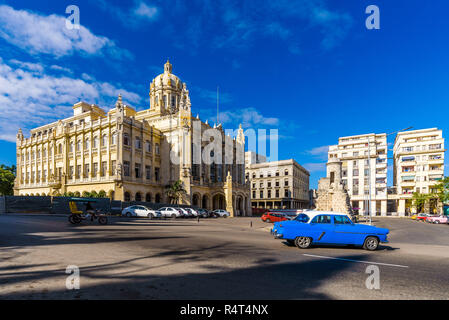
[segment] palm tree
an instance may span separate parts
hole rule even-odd
[[[180,198],[185,194],[186,194],[186,190],[184,188],[183,183],[180,179],[172,184],[170,184],[165,186],[165,193],[170,201],[171,204],[178,204]]]

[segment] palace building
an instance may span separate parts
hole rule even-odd
[[[15,195],[55,196],[71,193],[77,196],[93,191],[104,194],[115,200],[166,203],[165,187],[181,179],[186,192],[180,203],[211,209],[226,209],[233,215],[251,215],[249,184],[245,180],[244,150],[245,138],[241,127],[235,131],[235,137],[226,134],[220,124],[211,127],[208,123],[192,117],[189,93],[185,83],[172,73],[172,66],[168,60],[163,73],[154,78],[150,86],[150,108],[140,111],[124,104],[120,95],[113,109],[106,111],[96,105],[80,102],[73,106],[73,116],[30,130],[30,138],[25,138],[20,128],[17,137],[17,175],[15,186]]]

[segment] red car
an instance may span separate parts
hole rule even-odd
[[[283,221],[289,220],[289,218],[285,215],[281,213],[274,213],[268,212],[266,213],[261,216],[262,221],[271,223]]]

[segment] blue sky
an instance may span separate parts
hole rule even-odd
[[[245,128],[279,129],[279,159],[293,158],[311,171],[311,187],[316,187],[318,179],[325,174],[326,146],[337,143],[339,136],[369,133],[391,132],[411,126],[416,129],[437,127],[448,133],[449,69],[449,50],[447,14],[449,7],[448,1],[370,1],[282,0],[274,1],[252,0],[200,0],[70,1],[0,1],[0,156],[0,163],[15,163],[15,134],[20,126],[27,135],[29,129],[71,114],[73,104],[81,100],[110,109],[121,92],[125,101],[140,111],[149,105],[148,90],[151,80],[160,73],[167,58],[173,63],[173,72],[186,82],[191,94],[193,113],[212,122],[216,117],[216,86],[220,87],[220,118],[225,127],[234,129],[242,122]],[[365,26],[365,7],[375,3],[380,9],[380,30],[367,30]],[[80,30],[65,29],[66,6],[76,4],[80,10]]]

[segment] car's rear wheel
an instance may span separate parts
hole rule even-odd
[[[302,249],[306,249],[310,247],[312,243],[312,239],[309,237],[296,237],[294,241],[295,245],[299,248]]]
[[[172,214],[171,217],[174,219],[176,219],[176,214]]]
[[[366,238],[364,243],[363,248],[370,251],[374,251],[378,248],[379,244],[379,242],[378,238],[371,236]]]
[[[270,223],[274,222],[270,219],[266,219],[266,222]]]

